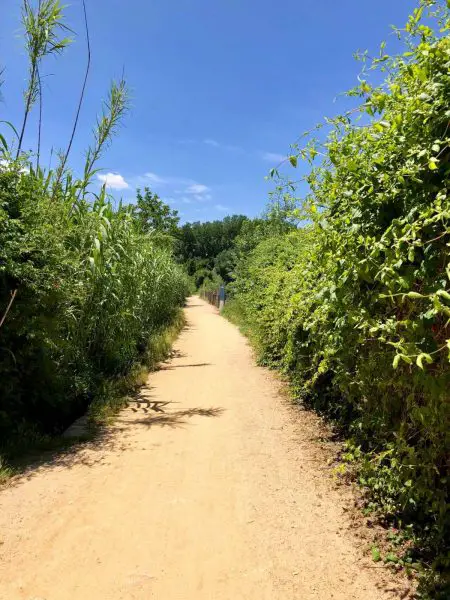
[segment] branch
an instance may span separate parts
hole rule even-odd
[[[0,321],[0,328],[1,328],[11,308],[16,296],[18,290],[16,288],[11,295],[11,298],[9,302],[5,312],[3,315],[3,316]]]
[[[37,70],[38,89],[39,101],[39,110],[38,133],[38,145],[37,152],[36,171],[39,171],[40,158],[41,142],[42,120],[42,85],[40,73],[38,65]],[[41,13],[41,6],[42,0],[39,0],[38,7],[38,12],[39,18]]]
[[[32,67],[32,71],[30,80],[30,84],[29,88],[27,92],[27,98],[24,116],[21,129],[16,156],[16,160],[18,159],[20,154],[24,135],[29,114],[31,110],[32,100],[34,92],[35,85],[36,71],[36,63],[34,62]]]
[[[39,101],[39,110],[38,133],[38,140],[37,153],[36,170],[39,171],[40,162],[41,142],[42,120],[42,85],[40,73],[38,67],[37,70],[38,89]]]

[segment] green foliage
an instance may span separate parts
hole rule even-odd
[[[32,172],[23,174],[13,167],[0,170],[0,306],[6,307],[12,291],[17,289],[17,296],[1,330],[0,370],[2,383],[0,434],[2,442],[12,435],[22,421],[37,424],[42,430],[51,432],[62,427],[89,404],[101,379],[123,375],[145,350],[149,339],[169,322],[184,299],[186,291],[185,278],[169,252],[150,235],[143,235],[133,217],[132,207],[114,208],[103,192],[93,203],[86,198],[73,205],[72,188],[55,200],[48,192],[47,179]]]
[[[363,452],[360,480],[385,518],[412,526],[416,542],[442,582],[450,565],[449,465],[450,445],[450,300],[450,186],[450,59],[449,14],[443,3],[423,2],[399,36],[405,42],[405,53],[390,58],[382,45],[379,56],[370,63],[364,53],[362,83],[348,94],[362,100],[359,106],[347,114],[325,121],[323,135],[318,139],[309,134],[304,145],[292,146],[293,168],[302,158],[312,165],[306,180],[310,190],[299,208],[292,209],[292,217],[310,223],[299,231],[270,235],[255,245],[250,243],[248,256],[241,255],[233,294],[261,352],[261,361],[288,372],[299,397],[339,423]],[[277,195],[286,198],[297,189],[291,181],[277,180]],[[385,81],[377,87],[368,83],[372,69],[385,73]]]
[[[380,552],[378,548],[374,546],[371,550],[372,558],[374,562],[378,562],[381,560],[381,556]]]
[[[20,151],[21,137],[11,124],[0,123],[4,129],[0,141],[0,453],[13,454],[26,441],[59,432],[96,400],[104,396],[103,390],[128,374],[141,361],[152,362],[151,349],[157,347],[155,343],[178,314],[187,292],[187,279],[164,242],[156,224],[151,231],[142,226],[141,207],[119,205],[115,208],[104,187],[97,193],[90,193],[89,188],[98,161],[111,139],[128,107],[126,82],[113,83],[94,131],[94,142],[88,150],[83,174],[78,180],[61,163],[54,172],[32,167],[32,157]],[[59,3],[41,2],[35,12],[25,1],[26,15],[35,15],[27,21],[28,35],[47,37],[47,43],[57,44],[46,29],[49,17],[59,23],[62,14],[49,11]],[[25,113],[31,106],[25,96]],[[11,130],[16,137],[8,141]]]
[[[213,286],[218,287],[222,282],[229,283],[232,279],[237,257],[234,247],[234,240],[248,221],[247,217],[240,215],[227,216],[221,221],[187,223],[180,228],[177,237],[176,253],[179,261],[185,264],[188,275],[193,279],[196,290],[205,285],[209,287]]]
[[[137,200],[135,208],[135,216],[143,233],[157,232],[175,236],[178,230],[177,228],[179,220],[178,214],[176,210],[172,210],[169,206],[162,201],[157,194],[153,193],[146,186],[143,196],[139,188],[137,191]]]

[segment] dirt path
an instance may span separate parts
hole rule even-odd
[[[188,327],[176,343],[176,356],[152,376],[142,395],[155,404],[125,410],[114,428],[99,441],[30,472],[28,478],[0,494],[0,599],[5,600],[203,600],[383,600],[391,597],[378,582],[376,571],[363,567],[360,553],[347,527],[339,496],[307,447],[312,443],[302,431],[301,422],[293,423],[292,410],[278,394],[278,384],[272,375],[254,364],[250,349],[235,327],[217,315],[217,311],[197,298],[191,298],[187,309]]]

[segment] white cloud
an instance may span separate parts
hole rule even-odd
[[[165,185],[169,182],[167,180],[161,177],[156,174],[151,172],[148,172],[143,175],[150,181],[150,182],[156,185]]]
[[[210,139],[207,139],[203,140],[203,142],[204,144],[209,145],[215,147],[220,147],[221,145],[216,140]]]
[[[281,154],[269,152],[262,152],[261,155],[262,159],[268,162],[275,163],[279,163],[283,162],[286,158],[286,156]]]
[[[213,207],[217,210],[221,212],[226,212],[230,209],[229,208],[221,204],[217,204]]]
[[[1,160],[0,161],[0,168],[3,168],[3,170],[15,169],[15,164],[13,160],[3,159]],[[30,173],[30,166],[28,163],[28,166],[19,168],[18,172],[21,173]]]
[[[202,195],[196,194],[192,196],[193,199],[199,202],[205,202],[211,200],[212,196],[209,194]]]
[[[117,173],[107,173],[105,174],[98,174],[97,176],[99,180],[109,188],[119,190],[126,189],[130,187],[123,177],[123,176]]]
[[[213,139],[208,138],[203,140],[203,144],[209,145],[209,146],[222,149],[230,152],[241,153],[245,153],[244,149],[239,146],[232,145],[228,144],[224,144],[217,141]]]
[[[186,188],[185,193],[189,194],[198,195],[202,195],[207,193],[211,190],[205,185],[195,183],[190,185]]]
[[[148,185],[153,188],[164,188],[164,193],[172,197],[172,202],[178,196],[177,200],[185,204],[190,204],[196,202],[204,202],[212,199],[211,190],[207,185],[199,183],[192,179],[172,176],[161,176],[152,172],[147,172],[142,175],[134,177],[132,181],[133,186],[138,187]]]

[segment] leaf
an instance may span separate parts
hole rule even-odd
[[[297,157],[293,155],[292,154],[289,158],[289,160],[291,164],[295,169],[297,166],[298,160],[297,162]]]
[[[426,353],[422,353],[420,354],[419,354],[416,360],[416,363],[419,368],[423,370],[424,369],[423,364],[424,359],[430,365],[433,361],[432,356]]]
[[[419,8],[414,10],[414,20],[417,24],[419,22],[422,16],[423,10],[424,10],[424,6],[419,7]]]
[[[389,562],[396,563],[398,562],[398,556],[391,552],[387,554],[385,558],[385,562]]]
[[[437,295],[441,297],[446,299],[446,300],[450,301],[450,293],[444,290],[438,290],[437,293]]]
[[[3,120],[0,120],[0,123],[3,123],[7,125],[12,129],[15,134],[17,138],[18,139],[19,139],[19,135],[17,130],[11,122]]]
[[[0,141],[2,144],[4,151],[6,151],[8,150],[8,146],[5,138],[1,133],[0,136]]]
[[[401,356],[400,354],[396,354],[393,361],[393,365],[392,365],[394,369],[397,369],[401,358]]]
[[[375,546],[371,548],[372,560],[375,562],[379,562],[381,559],[381,555],[380,550],[376,547]]]

